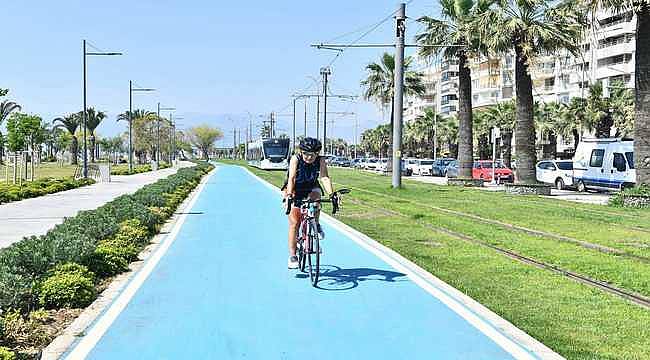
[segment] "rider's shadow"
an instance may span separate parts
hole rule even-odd
[[[348,290],[358,287],[360,282],[367,281],[398,282],[407,281],[406,274],[393,271],[369,268],[352,268],[346,269],[331,265],[321,265],[319,280],[316,287],[320,289],[334,291]]]

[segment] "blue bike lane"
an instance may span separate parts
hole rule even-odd
[[[297,271],[287,269],[286,222],[277,193],[240,167],[220,165],[207,181],[181,226],[168,236],[152,258],[159,257],[146,274],[138,274],[124,292],[132,291],[129,297],[116,300],[67,355],[67,359],[431,359],[532,359],[540,357],[461,304],[444,301],[444,290],[434,288],[416,275],[399,269],[351,239],[352,235],[329,222],[323,223],[326,235],[323,245],[321,290],[311,287],[308,279]],[[442,293],[440,298],[431,294]]]

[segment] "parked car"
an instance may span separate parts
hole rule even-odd
[[[445,176],[445,172],[446,168],[449,164],[450,163],[456,159],[450,158],[439,158],[434,161],[434,162],[432,166],[432,175],[435,176]]]
[[[388,163],[388,159],[383,159],[379,160],[375,169],[376,170],[382,172],[387,172],[388,170],[389,164]],[[391,166],[393,165],[391,164],[389,165]]]
[[[354,168],[360,168],[362,165],[364,161],[364,159],[362,158],[356,158],[351,161],[350,166]]]
[[[633,141],[614,138],[606,139],[583,139],[578,145],[573,161],[573,176],[575,185],[579,191],[583,192],[588,189],[609,190],[618,190],[634,186],[636,179],[636,172],[634,166]]]
[[[331,164],[335,166],[348,167],[350,166],[350,160],[344,157],[335,157],[332,161],[331,159]]]
[[[493,165],[491,160],[479,160],[474,162],[472,172],[472,177],[475,179],[482,179],[485,181],[492,181]],[[514,175],[513,171],[505,166],[501,161],[496,161],[494,168],[494,174],[496,179],[498,183],[505,182],[514,182]]]
[[[367,160],[364,164],[363,168],[367,170],[376,170],[379,160],[380,159],[373,158],[369,158],[371,159],[367,159]]]
[[[457,160],[453,160],[446,167],[444,172],[446,177],[451,178],[453,178],[458,177],[459,171],[458,162]]]
[[[411,170],[412,173],[415,173],[416,168],[418,163],[418,159],[414,158],[406,158],[408,159],[404,159],[406,167]]]
[[[435,160],[431,159],[418,159],[417,162],[414,173],[418,175],[432,175],[432,166]]]
[[[380,171],[386,173],[392,173],[392,162],[389,162],[388,159],[383,159],[385,160],[380,160],[380,165],[378,165],[378,171]],[[402,176],[411,176],[412,174],[412,170],[407,167],[407,161],[402,159],[401,164],[401,172]]]
[[[536,180],[543,183],[553,184],[558,190],[562,190],[569,186],[573,186],[573,160],[545,160],[537,163],[536,168]]]

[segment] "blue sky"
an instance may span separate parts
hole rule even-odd
[[[179,122],[184,129],[199,123],[207,123],[220,127],[226,135],[220,145],[231,145],[233,127],[244,127],[252,113],[258,125],[262,119],[257,116],[275,111],[281,114],[291,114],[290,95],[304,89],[315,91],[317,86],[307,76],[318,77],[320,67],[328,64],[336,53],[311,48],[308,44],[329,41],[347,33],[362,30],[335,40],[340,43],[349,43],[396,9],[398,3],[391,1],[357,1],[331,0],[327,2],[303,1],[149,1],[40,0],[4,2],[2,24],[6,46],[0,58],[0,88],[10,88],[9,97],[22,105],[25,112],[40,114],[46,121],[82,108],[82,38],[101,50],[125,52],[123,57],[88,57],[88,104],[107,113],[109,118],[99,127],[99,134],[114,135],[124,130],[124,123],[116,123],[115,116],[128,108],[128,82],[133,79],[139,86],[156,88],[157,92],[134,94],[134,107],[155,110],[157,102],[178,108],[174,116],[184,117]],[[364,66],[379,59],[381,49],[352,49],[343,53],[332,65],[331,92],[361,94],[360,81],[365,75]],[[356,112],[361,129],[375,126],[385,120],[376,105],[362,101],[353,103],[330,100],[329,111]],[[353,140],[354,116],[330,115],[335,124],[328,124],[328,134]],[[391,18],[363,39],[361,43],[385,43],[394,41],[394,22]],[[415,0],[407,5],[407,16],[435,15],[439,6],[432,0]],[[315,104],[308,104],[308,134],[315,134]],[[279,116],[278,129],[290,133],[292,116]],[[408,22],[408,41],[417,32],[417,24]],[[298,123],[302,124],[304,105],[298,101]]]

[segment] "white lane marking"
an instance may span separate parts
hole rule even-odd
[[[179,218],[168,236],[165,240],[128,285],[110,307],[96,323],[88,333],[67,356],[66,360],[86,359],[86,357],[115,320],[127,305],[144,282],[149,276],[153,270],[175,240],[179,232],[187,217],[187,212]],[[198,199],[208,181],[216,172],[218,168],[215,168],[201,183],[198,190],[188,204],[186,209],[192,209],[195,203]]]
[[[322,212],[323,218],[332,226],[400,272],[404,273],[423,289],[438,299],[455,312],[517,359],[562,359],[564,358],[510,323],[492,312],[479,303],[418,266],[385,246],[334,218]],[[528,345],[530,351],[539,357],[534,356],[521,345],[497,330],[497,327],[509,332]],[[249,169],[240,166],[256,179],[272,190],[281,194],[281,190],[252,173]],[[477,312],[483,316],[492,320],[492,324],[470,311],[464,304],[471,306],[473,311]],[[452,296],[439,289],[445,288]],[[423,278],[424,273],[430,280]]]

